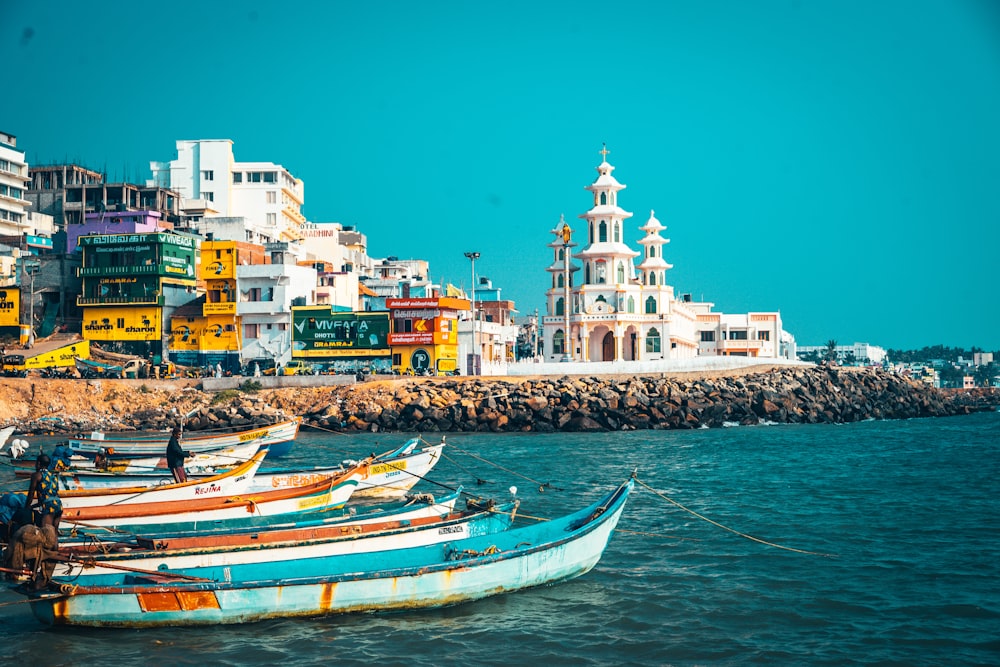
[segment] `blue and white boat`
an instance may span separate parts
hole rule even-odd
[[[153,540],[142,540],[138,546],[122,551],[105,552],[90,548],[60,549],[53,569],[53,581],[71,582],[75,585],[98,585],[121,584],[126,573],[144,572],[161,577],[196,577],[218,581],[246,576],[258,577],[263,565],[270,571],[295,572],[300,565],[316,559],[329,560],[337,556],[360,556],[497,533],[509,528],[514,519],[518,503],[514,501],[500,505],[485,507],[418,519],[389,519],[381,522],[336,524],[174,538],[159,537]]]
[[[43,624],[129,628],[240,623],[273,618],[438,607],[563,581],[585,574],[598,563],[622,514],[635,481],[630,479],[594,504],[561,518],[499,533],[456,539],[419,547],[213,568],[196,568],[184,573],[195,578],[181,579],[161,574],[125,574],[113,582],[81,586],[69,580],[42,593],[26,592],[33,613]]]

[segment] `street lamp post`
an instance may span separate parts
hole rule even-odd
[[[473,334],[473,354],[470,362],[469,375],[476,374],[475,362],[479,357],[479,343],[477,335],[475,292],[475,282],[476,278],[475,269],[475,261],[482,255],[478,252],[465,252],[464,255],[471,260],[472,274],[472,286],[470,291]]]
[[[34,276],[39,268],[38,262],[29,262],[26,258],[22,257],[22,274],[26,274],[29,279],[28,301],[29,301],[28,327],[27,342],[28,347],[32,347],[34,340],[34,320],[33,316],[34,308],[34,298],[35,294],[33,286]],[[23,275],[22,276],[22,285],[23,283]]]

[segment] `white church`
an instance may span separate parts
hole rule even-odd
[[[640,229],[644,235],[638,242],[641,250],[635,250],[623,242],[623,224],[633,215],[619,206],[618,193],[627,187],[615,179],[604,148],[596,180],[584,189],[592,193],[591,209],[578,217],[585,221],[583,230],[573,231],[563,218],[552,232],[554,239],[550,244],[553,260],[547,269],[551,283],[546,293],[547,313],[542,322],[545,362],[644,362],[715,357],[752,357],[778,360],[795,359],[794,338],[782,329],[780,312],[753,312],[731,315],[712,311],[712,303],[692,301],[689,294],[676,295],[666,276],[671,266],[664,257],[664,248],[669,241],[661,235],[665,228],[652,212]],[[573,234],[586,238],[577,244]]]

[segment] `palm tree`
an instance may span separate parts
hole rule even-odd
[[[830,362],[836,361],[837,355],[836,356],[837,340],[832,339],[827,342],[826,347],[826,352],[825,359]]]

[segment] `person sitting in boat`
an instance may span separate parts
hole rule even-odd
[[[62,504],[59,494],[58,479],[56,473],[49,469],[51,458],[46,454],[40,454],[36,459],[35,472],[31,475],[27,497],[27,504],[32,510],[35,524],[39,527],[52,526],[57,532],[62,514]]]
[[[167,465],[171,470],[175,481],[179,483],[187,481],[186,472],[184,468],[184,459],[191,456],[190,452],[183,450],[180,444],[181,429],[176,426],[172,428],[171,435],[166,450]]]

